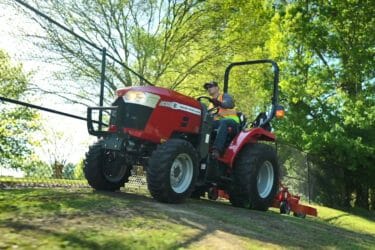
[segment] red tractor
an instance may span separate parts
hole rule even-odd
[[[277,64],[270,60],[257,60],[230,64],[226,69],[224,81],[224,92],[228,91],[229,71],[235,66],[265,63],[269,63],[273,66],[274,76],[274,83],[272,107],[268,115],[261,113],[248,129],[245,117],[239,113],[241,124],[240,131],[229,131],[225,153],[218,159],[212,159],[210,155],[211,146],[215,133],[212,126],[215,109],[209,109],[203,100],[209,98],[204,96],[195,99],[165,88],[151,86],[131,87],[117,90],[117,98],[111,107],[88,107],[88,129],[90,134],[97,136],[101,139],[89,148],[85,161],[84,172],[89,184],[95,189],[112,191],[117,190],[127,182],[133,166],[143,166],[147,174],[148,189],[153,197],[158,201],[171,203],[179,203],[190,197],[199,197],[208,192],[209,197],[213,199],[217,197],[218,190],[227,197],[234,206],[245,207],[260,210],[267,210],[273,203],[275,196],[278,191],[279,175],[279,169],[275,147],[271,144],[275,141],[275,136],[271,131],[270,120],[276,116],[283,113],[283,108],[278,105],[278,76],[279,70]],[[95,110],[99,112],[110,112],[110,119],[107,131],[94,129],[92,115]]]

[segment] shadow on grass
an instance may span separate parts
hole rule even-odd
[[[371,220],[371,221],[375,222],[375,212],[374,210],[370,211],[366,210],[362,208],[351,208],[349,209],[342,209],[342,211],[352,214],[367,220]]]
[[[162,249],[174,249],[182,247],[188,247],[195,243],[204,242],[206,238],[214,235],[218,232],[224,232],[230,235],[237,236],[263,243],[269,243],[288,248],[293,247],[301,248],[330,247],[356,249],[365,249],[375,246],[375,236],[352,231],[337,227],[315,218],[300,219],[289,216],[282,216],[274,212],[261,212],[232,207],[227,203],[204,200],[189,200],[183,204],[167,204],[159,203],[148,196],[133,193],[115,192],[100,192],[87,189],[74,191],[60,190],[38,190],[33,192],[25,188],[24,192],[17,190],[13,194],[9,192],[9,199],[15,199],[21,196],[21,200],[35,202],[36,209],[42,214],[52,212],[58,215],[68,209],[73,209],[73,215],[77,216],[100,215],[107,218],[109,222],[115,223],[122,220],[127,221],[138,216],[151,223],[165,221],[172,224],[154,225],[167,233],[165,237],[171,237],[168,225],[179,225],[196,233],[188,235],[183,235],[170,244],[166,244]],[[108,237],[99,241],[94,237],[86,238],[84,234],[77,234],[70,231],[64,232],[35,225],[22,221],[16,219],[0,221],[0,226],[12,228],[19,231],[30,230],[71,242],[72,247],[88,248],[93,249],[101,248],[112,249],[128,249],[133,239],[126,239],[121,240],[114,237]],[[123,224],[125,230],[144,230],[145,236],[140,240],[147,241],[154,231],[148,231],[150,224],[140,225]],[[100,236],[100,232],[107,230],[111,225],[98,222],[90,232]]]
[[[290,216],[283,216],[275,212],[262,212],[233,207],[229,203],[221,202],[215,202],[207,200],[189,200],[183,204],[167,204],[159,203],[151,198],[135,194],[123,193],[102,193],[103,195],[119,199],[131,199],[143,202],[147,206],[143,206],[143,216],[150,218],[161,217],[189,228],[194,228],[200,233],[173,247],[186,247],[196,242],[204,240],[206,236],[209,236],[219,231],[223,231],[230,234],[267,243],[274,244],[285,247],[337,247],[355,249],[365,249],[375,246],[375,235],[368,234],[351,231],[331,225],[316,218],[311,218],[303,219]],[[152,208],[152,211],[146,208]]]
[[[90,249],[129,249],[129,246],[127,246],[122,242],[115,239],[111,239],[100,244],[93,240],[89,240],[76,233],[68,232],[70,233],[57,232],[53,230],[49,229],[43,228],[39,226],[28,224],[24,222],[11,221],[7,221],[0,224],[1,225],[12,229],[17,232],[28,230],[30,230],[38,234],[42,235],[46,235],[50,237],[58,238],[61,243],[61,247],[85,248]],[[66,242],[69,242],[67,247]]]
[[[344,217],[347,217],[351,214],[346,213],[344,214],[343,214],[335,216],[325,219],[324,220],[324,221],[328,222],[328,223]]]

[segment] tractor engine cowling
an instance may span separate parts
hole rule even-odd
[[[173,134],[180,133],[195,135],[199,133],[201,122],[201,104],[193,98],[183,95],[168,89],[157,87],[146,86],[144,87],[134,87],[117,90],[117,98],[113,105],[118,107],[112,111],[109,130],[111,132],[123,132],[128,134],[133,137],[154,143],[160,143],[170,138]]]

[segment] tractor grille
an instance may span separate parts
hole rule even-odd
[[[111,119],[110,123],[115,124],[119,127],[136,129],[139,130],[143,130],[145,127],[151,115],[153,108],[141,105],[130,103],[126,103],[121,99],[123,98],[119,98],[115,101],[114,105],[118,106],[117,110],[112,111],[111,115]]]

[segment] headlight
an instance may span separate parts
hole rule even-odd
[[[127,103],[132,103],[145,106],[152,107],[150,108],[155,108],[160,98],[160,96],[150,93],[138,91],[130,90],[123,96],[123,100]]]
[[[123,97],[125,102],[134,102],[138,103],[140,102],[144,102],[146,98],[145,93],[138,91],[128,91]]]

